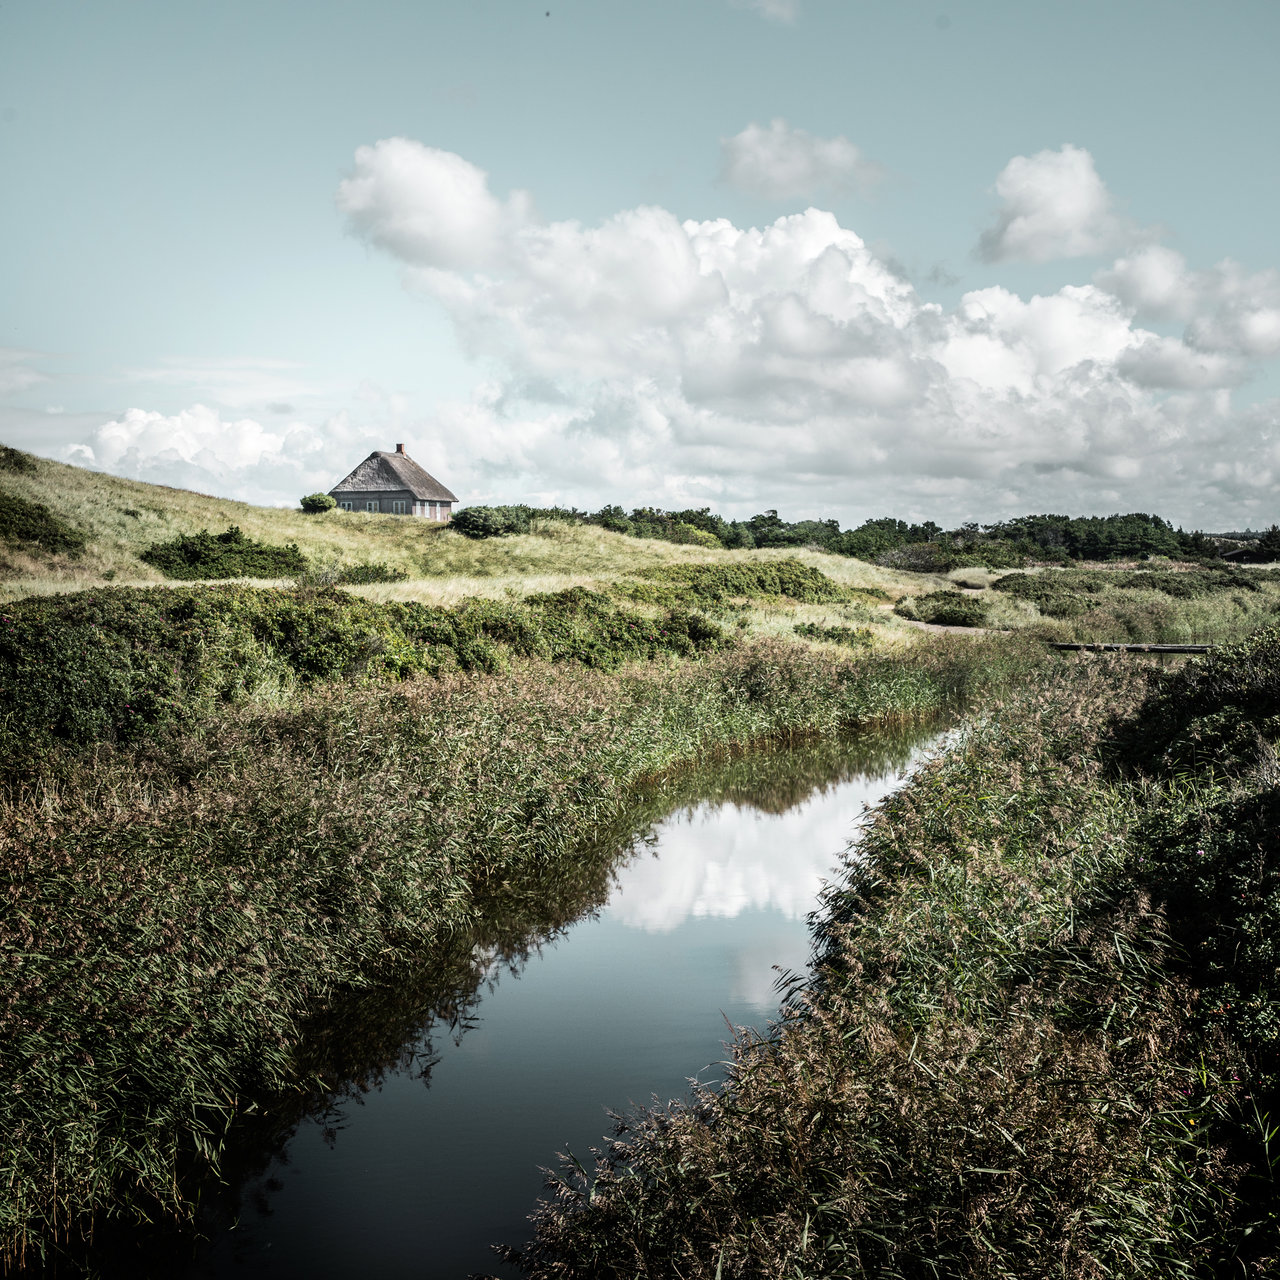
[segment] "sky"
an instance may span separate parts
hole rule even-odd
[[[1028,4],[1023,0],[469,0],[465,3],[310,0],[0,0],[0,441],[125,476],[273,505],[331,487],[372,450],[404,447],[464,503],[704,507],[739,519],[772,508],[786,518],[992,520],[1028,512],[1154,511],[1190,529],[1262,528],[1280,519],[1280,77],[1280,6],[1272,0],[1077,0]]]

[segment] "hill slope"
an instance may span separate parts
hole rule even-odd
[[[442,602],[470,595],[498,595],[507,590],[545,590],[597,580],[616,580],[660,564],[766,559],[797,555],[795,551],[728,551],[631,538],[602,529],[549,522],[529,535],[474,541],[431,522],[396,516],[333,511],[320,515],[267,507],[122,478],[23,454],[18,468],[0,466],[0,493],[40,504],[86,538],[84,550],[77,555],[0,542],[0,599],[80,588],[110,581],[126,585],[164,582],[162,574],[138,558],[149,545],[206,529],[215,533],[237,525],[249,538],[273,544],[295,543],[313,565],[381,563],[408,574],[410,581],[369,593]],[[878,587],[892,597],[921,590],[921,578],[814,551],[798,554],[844,585]]]

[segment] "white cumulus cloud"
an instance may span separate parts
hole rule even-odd
[[[1273,407],[1246,430],[1224,391],[1247,372],[1243,360],[1269,351],[1266,277],[1219,284],[1201,329],[1180,342],[1141,328],[1134,319],[1134,288],[1168,300],[1178,297],[1177,262],[1148,259],[1115,275],[1113,289],[1085,283],[1026,300],[999,286],[971,292],[950,312],[924,301],[833,214],[813,208],[747,229],[723,219],[682,221],[657,206],[627,210],[595,226],[538,220],[527,198],[499,200],[479,179],[464,188],[486,233],[484,255],[456,253],[452,225],[471,225],[456,184],[440,188],[433,175],[458,170],[429,149],[398,143],[362,148],[356,167],[366,199],[349,216],[350,229],[398,258],[411,285],[446,307],[466,348],[499,370],[468,403],[441,406],[437,426],[480,494],[499,499],[697,503],[744,515],[767,506],[866,512],[886,506],[948,518],[1000,509],[1183,509],[1189,500],[1236,511],[1238,479],[1213,469],[1224,453],[1263,452],[1275,431]],[[1036,183],[1010,180],[1005,191],[1022,212],[1003,228],[1010,252],[1081,251],[1110,237],[1110,204],[1085,151],[1066,148],[1023,162],[1061,192],[1087,190],[1054,222],[1028,193]]]
[[[464,269],[484,266],[501,250],[504,234],[528,217],[528,198],[517,191],[505,201],[497,201],[488,190],[487,174],[458,155],[397,136],[356,150],[354,173],[340,184],[336,203],[347,216],[350,228],[381,248],[422,265]]]
[[[1241,367],[1243,361],[1280,355],[1280,272],[1271,269],[1253,274],[1227,259],[1206,270],[1190,271],[1182,255],[1161,246],[1150,246],[1120,259],[1096,277],[1097,283],[1113,293],[1136,313],[1157,319],[1185,321],[1184,343],[1188,349],[1221,358],[1223,366]]]
[[[65,460],[148,482],[223,494],[269,505],[294,504],[303,493],[330,489],[342,475],[333,473],[336,459],[350,457],[349,469],[364,456],[360,449],[386,446],[370,442],[370,433],[353,427],[346,415],[337,415],[319,428],[300,422],[269,428],[251,418],[226,420],[214,409],[198,404],[172,415],[135,408],[95,429],[85,441],[67,446],[62,452]]]
[[[1274,521],[1272,479],[1280,473],[1280,405],[1272,401],[1237,410],[1230,391],[1280,348],[1280,276],[1223,263],[1199,272],[1162,247],[1135,248],[1095,279],[1027,298],[999,285],[968,292],[951,309],[926,301],[834,214],[812,207],[751,228],[720,219],[684,220],[656,205],[624,210],[597,223],[541,220],[528,196],[493,193],[483,171],[461,157],[400,138],[361,148],[337,198],[351,232],[396,260],[409,287],[443,308],[486,375],[469,398],[434,405],[430,418],[411,423],[408,405],[373,388],[360,391],[350,411],[313,426],[276,409],[295,402],[292,369],[220,370],[223,381],[243,376],[262,409],[222,415],[198,404],[178,415],[135,409],[80,439],[95,465],[173,484],[277,502],[331,485],[370,450],[399,441],[466,501],[707,506],[735,517],[774,507],[790,515],[829,514],[851,522],[879,513],[949,521],[1038,510],[1157,510],[1194,528]],[[1006,225],[1010,244],[1078,247],[1111,218],[1109,199],[1096,196],[1051,227],[1022,199],[1027,225]],[[1185,326],[1177,338],[1144,326],[1146,315]]]
[[[1043,150],[1030,157],[1016,155],[999,174],[995,188],[1001,202],[994,224],[982,234],[978,247],[979,256],[989,262],[1015,261],[1044,262],[1056,259],[1096,255],[1119,247],[1134,234],[1133,226],[1114,212],[1112,197],[1097,172],[1089,151],[1066,143],[1058,150]]]
[[[739,133],[721,141],[721,179],[743,192],[768,199],[783,200],[811,197],[820,191],[870,185],[880,177],[879,167],[866,160],[859,148],[845,137],[823,138],[789,125],[784,119],[776,118],[765,128],[753,122]]]

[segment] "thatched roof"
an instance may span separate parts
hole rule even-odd
[[[401,447],[395,453],[378,451],[372,453],[329,492],[333,494],[340,492],[368,492],[409,491],[415,499],[422,500],[457,502],[457,497],[403,452]]]

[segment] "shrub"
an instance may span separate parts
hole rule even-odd
[[[983,601],[956,591],[943,590],[916,597],[908,597],[895,606],[895,612],[904,617],[935,625],[969,627],[979,627],[985,624],[987,617],[987,607]]]
[[[0,490],[0,540],[15,546],[37,546],[49,552],[76,555],[83,551],[86,541],[84,536],[41,503],[31,502]]]
[[[579,522],[581,513],[563,508],[537,508],[524,505],[492,506],[479,505],[462,509],[453,516],[449,527],[469,537],[478,539],[531,533],[534,520],[554,520],[568,522]]]
[[[237,577],[292,577],[305,572],[309,564],[296,544],[277,546],[251,540],[236,526],[232,526],[224,534],[212,535],[205,529],[194,535],[180,535],[168,542],[152,544],[139,557],[171,579],[225,579]]]
[[[659,600],[701,604],[718,604],[734,598],[784,597],[803,603],[818,603],[845,599],[847,593],[838,584],[819,571],[796,560],[788,559],[725,564],[698,564],[663,566],[647,570],[643,576],[659,589],[650,595]]]
[[[506,669],[511,655],[575,662],[605,670],[664,654],[688,656],[729,646],[722,629],[702,615],[675,610],[660,618],[641,617],[615,607],[608,597],[579,588],[518,602],[475,600],[453,609],[403,602],[376,603],[333,589],[284,590],[243,587],[109,588],[22,600],[0,615],[0,694],[9,710],[0,728],[0,755],[19,771],[60,743],[79,748],[100,741],[133,742],[157,726],[282,687],[348,680],[402,679],[415,674],[457,670],[496,673]]]
[[[309,514],[320,514],[336,508],[337,502],[330,494],[317,492],[300,498],[300,506],[302,511]]]
[[[300,587],[327,587],[401,582],[409,578],[407,571],[395,568],[384,562],[369,562],[353,565],[345,565],[337,559],[321,565],[313,565],[297,579]]]
[[[801,623],[794,626],[795,634],[810,639],[845,645],[855,648],[868,647],[874,643],[874,633],[866,628],[854,628],[843,626],[822,626],[812,623]]]
[[[450,527],[455,531],[471,538],[478,539],[528,533],[530,528],[530,518],[527,508],[509,507],[473,506],[461,510],[454,515]]]

